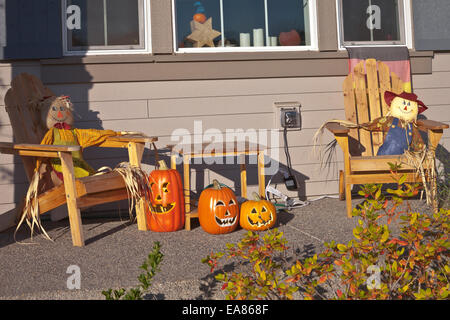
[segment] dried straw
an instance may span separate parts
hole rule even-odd
[[[25,200],[25,205],[21,217],[14,233],[14,239],[16,239],[16,234],[21,225],[25,220],[31,231],[31,239],[33,238],[34,228],[41,231],[46,238],[53,241],[50,237],[46,232],[42,225],[40,218],[38,202],[38,196],[37,196],[39,180],[40,176],[38,171],[36,171],[33,176],[31,180],[30,184]]]
[[[313,137],[313,141],[312,155],[319,160],[320,166],[320,170],[325,168],[329,169],[336,155],[336,148],[337,142],[335,138],[327,144],[325,146],[322,141],[323,135],[324,130],[327,124],[332,123],[337,123],[347,128],[360,128],[359,125],[349,121],[343,120],[332,119],[325,122],[321,126],[316,132]]]
[[[124,180],[126,187],[128,195],[129,202],[129,206],[130,220],[134,221],[132,214],[132,210],[136,203],[139,203],[139,201],[143,200],[151,206],[151,202],[150,199],[152,195],[152,191],[150,185],[148,174],[139,167],[131,165],[129,162],[122,162],[113,170],[121,175]]]
[[[406,150],[403,155],[402,159],[401,159],[403,163],[414,168],[416,175],[420,177],[426,194],[426,201],[428,205],[434,203],[437,199],[437,187],[435,182],[437,174],[436,175],[435,159],[434,152],[430,150],[425,147],[419,151]],[[425,168],[428,168],[428,177],[425,173]]]

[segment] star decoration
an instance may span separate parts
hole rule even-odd
[[[213,40],[217,37],[221,35],[221,33],[217,31],[212,29],[212,19],[211,17],[202,24],[196,21],[193,21],[194,25],[193,32],[186,38],[194,42],[194,47],[200,48],[204,46],[215,47]]]

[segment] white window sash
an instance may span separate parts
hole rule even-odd
[[[337,25],[338,45],[340,51],[345,51],[347,47],[371,47],[369,46],[385,47],[406,46],[410,49],[414,48],[412,42],[412,19],[411,0],[400,0],[400,4],[403,12],[399,12],[399,25],[402,25],[403,29],[401,32],[401,37],[404,38],[400,40],[398,44],[387,44],[380,41],[376,41],[363,43],[359,43],[355,42],[355,45],[344,45],[343,36],[343,17],[341,13],[341,0],[336,0],[336,9]]]
[[[222,41],[222,46],[218,47],[187,48],[178,48],[177,37],[176,15],[175,0],[172,0],[172,10],[173,32],[173,48],[176,53],[208,53],[231,52],[263,52],[296,51],[318,51],[317,26],[317,6],[316,4],[317,0],[308,0],[308,7],[309,11],[308,20],[311,22],[307,26],[305,18],[305,41],[308,37],[306,34],[309,28],[309,38],[311,45],[299,46],[277,46],[251,47],[224,47],[224,41]],[[269,36],[268,29],[268,22],[267,1],[265,0],[265,31],[266,43],[267,45]],[[220,0],[221,8],[221,34],[224,35],[224,23],[222,6],[223,0]]]
[[[62,0],[62,21],[63,49],[63,55],[66,56],[94,55],[103,55],[126,54],[147,54],[152,52],[151,43],[151,23],[150,0],[143,0],[143,25],[144,23],[143,37],[144,47],[137,49],[98,49],[76,50],[69,50],[68,45],[68,34],[66,25],[67,13],[66,14],[67,6],[67,0]]]

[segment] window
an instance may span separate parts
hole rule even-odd
[[[342,46],[363,45],[406,45],[404,9],[405,4],[403,0],[338,0],[340,29],[340,41]]]
[[[316,38],[316,0],[205,0],[201,1],[195,0],[173,0],[174,30],[174,46],[178,52],[188,52],[247,51],[307,50],[313,50],[317,49]]]
[[[110,53],[117,50],[121,53],[124,51],[147,51],[146,42],[147,27],[146,0],[65,0],[65,20],[64,33],[65,43],[64,50],[66,54],[74,53],[99,52],[105,52]]]

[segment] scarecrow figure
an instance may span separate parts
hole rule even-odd
[[[72,152],[75,177],[80,178],[95,174],[96,171],[83,159],[82,152],[84,148],[104,142],[107,138],[112,136],[121,135],[121,133],[110,130],[82,129],[73,128],[74,119],[73,116],[73,105],[67,96],[51,97],[44,97],[40,105],[42,124],[45,124],[48,130],[40,144],[55,145],[78,145],[83,149],[78,152]],[[61,184],[63,180],[60,158],[52,158],[51,163],[53,171],[52,174],[52,181],[57,185]],[[38,171],[41,164],[39,160],[36,167]]]
[[[407,150],[416,152],[424,149],[425,145],[422,139],[416,124],[417,115],[428,109],[422,101],[418,100],[416,94],[404,92],[400,94],[396,94],[387,90],[384,96],[385,100],[389,107],[389,110],[386,116],[378,118],[366,124],[362,124],[361,127],[372,131],[387,131],[387,134],[382,145],[379,149],[377,155],[401,155]]]

